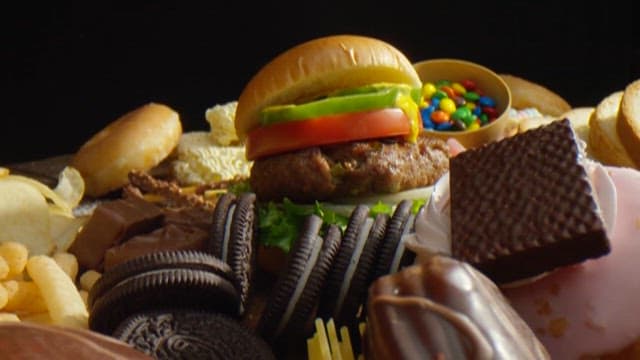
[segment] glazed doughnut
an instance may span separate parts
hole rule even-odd
[[[182,126],[178,113],[164,104],[149,103],[123,115],[90,138],[77,152],[71,162],[71,166],[75,167],[82,175],[85,182],[86,195],[96,197],[117,189],[128,183],[128,173],[133,170],[147,171],[158,164],[170,154],[177,145],[182,133]]]
[[[512,107],[516,109],[535,108],[539,110],[544,115],[555,116],[559,116],[568,111],[571,110],[571,106],[562,97],[545,87],[519,77],[507,74],[500,74],[500,77],[506,82],[512,93]]]

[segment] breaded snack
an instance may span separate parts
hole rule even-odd
[[[80,171],[85,182],[86,190],[86,195],[96,197],[106,194],[119,188],[128,183],[128,173],[132,170],[148,171],[169,156],[178,143],[182,132],[182,126],[178,113],[164,104],[149,103],[124,115],[104,128],[85,143],[77,152],[71,161],[71,165]]]
[[[617,129],[617,121],[620,105],[624,91],[617,91],[604,98],[597,106],[595,111],[591,116],[589,122],[590,129],[588,146],[591,150],[591,154],[598,160],[608,165],[628,167],[634,167],[634,163],[625,148],[622,144]]]
[[[554,116],[559,116],[571,109],[569,103],[559,95],[545,87],[541,85],[510,74],[499,74],[510,88],[512,96],[512,107],[517,109],[534,108],[538,109],[542,114]]]
[[[625,148],[631,159],[635,162],[636,168],[640,168],[640,78],[627,86],[623,94],[620,107],[617,118],[616,127],[621,143]]]

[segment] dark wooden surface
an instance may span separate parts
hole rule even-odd
[[[553,3],[526,1],[495,2],[433,1],[376,3],[360,1],[271,2],[211,1],[195,6],[187,2],[46,2],[37,5],[20,1],[2,11],[3,37],[2,56],[3,116],[0,124],[0,163],[24,161],[73,152],[94,133],[120,115],[149,101],[164,102],[180,112],[186,130],[207,129],[203,111],[214,104],[235,100],[250,77],[271,58],[291,46],[318,36],[340,33],[354,33],[378,37],[395,45],[415,61],[440,57],[454,57],[478,62],[498,72],[512,73],[540,83],[559,93],[575,106],[588,106],[640,76],[640,51],[636,2],[613,0],[596,6],[557,1]]]

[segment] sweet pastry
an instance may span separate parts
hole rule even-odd
[[[640,190],[640,172],[632,169],[615,167],[606,167],[616,189],[615,225],[610,233],[611,251],[609,255],[558,269],[539,279],[502,289],[504,293],[516,310],[530,326],[554,359],[576,359],[591,358],[614,359],[640,359],[640,325],[636,310],[640,301],[640,279],[637,275],[637,260],[640,256],[640,197],[631,195]]]
[[[182,125],[178,113],[166,105],[155,103],[149,103],[125,114],[91,137],[76,153],[69,164],[81,172],[85,183],[86,196],[98,197],[118,189],[128,183],[128,174],[132,170],[148,171],[169,156],[178,143],[182,132]]]
[[[424,262],[406,268],[397,273],[379,278],[370,286],[366,310],[367,316],[364,345],[366,359],[515,359],[549,359],[549,355],[530,329],[509,304],[495,284],[469,264],[444,256],[434,256]]]

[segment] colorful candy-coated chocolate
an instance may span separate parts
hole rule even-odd
[[[437,89],[436,90],[435,84],[427,82],[429,83],[425,83],[422,88],[422,97],[425,99],[429,99],[433,96]]]
[[[456,95],[464,95],[466,92],[467,91],[463,85],[459,83],[455,82],[453,83],[452,83],[451,87],[454,91]]]
[[[454,102],[451,98],[444,98],[440,100],[439,109],[447,113],[448,114],[452,114],[455,110],[456,112],[456,106]]]
[[[468,91],[471,91],[476,89],[476,83],[473,81],[469,79],[466,79],[461,81],[461,85]]]
[[[496,105],[495,100],[487,96],[480,96],[478,100],[479,105],[483,106],[484,107],[495,107]]]
[[[431,119],[434,123],[439,124],[449,122],[450,118],[449,114],[441,110],[436,110],[431,113]]]
[[[453,130],[460,131],[478,128],[494,120],[499,115],[496,106],[496,101],[488,96],[484,96],[482,91],[473,80],[467,79],[460,82],[453,82],[443,79],[434,83],[428,82],[422,86],[422,98],[420,102],[421,115],[423,119],[423,126],[428,129],[443,130]]]

